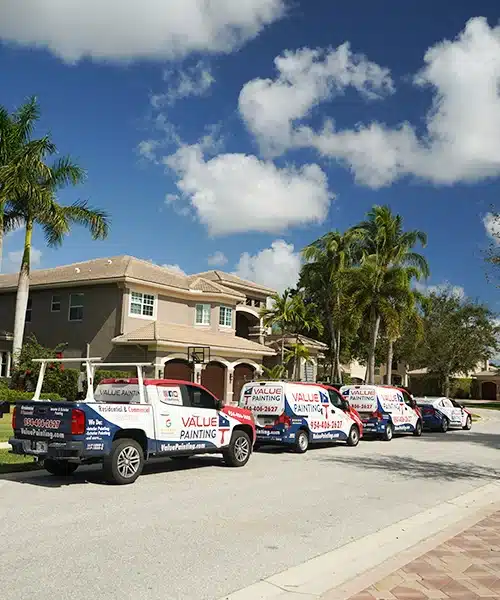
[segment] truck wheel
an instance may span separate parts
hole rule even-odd
[[[65,461],[56,460],[48,458],[44,460],[43,465],[46,470],[53,475],[61,477],[70,476],[75,472],[79,465]]]
[[[449,422],[447,418],[445,417],[444,416],[441,425],[441,430],[444,434],[445,433],[448,431],[449,426]]]
[[[108,481],[119,485],[130,484],[136,481],[142,472],[144,464],[144,456],[142,447],[138,442],[132,439],[118,439],[113,442],[110,454],[105,457],[103,465],[105,476]]]
[[[252,446],[250,438],[244,431],[238,430],[233,432],[230,444],[228,448],[224,450],[223,455],[224,460],[227,466],[234,467],[243,467],[248,461],[252,452]]]
[[[390,423],[387,423],[385,431],[382,435],[382,439],[385,441],[392,441],[394,432],[392,423],[388,422]]]
[[[423,428],[422,423],[423,422],[419,419],[416,424],[415,429],[413,433],[413,435],[418,437],[422,436]]]
[[[470,415],[468,415],[466,422],[466,423],[463,428],[465,430],[470,430],[472,427],[472,419]]]
[[[350,430],[349,435],[347,439],[347,445],[353,447],[358,445],[360,437],[358,427],[355,425],[353,425]]]
[[[309,436],[306,430],[299,430],[296,435],[295,451],[300,454],[307,452],[309,445]]]

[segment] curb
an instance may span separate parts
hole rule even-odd
[[[434,547],[442,541],[436,541],[436,536],[450,538],[450,528],[465,528],[480,520],[485,512],[493,512],[500,503],[500,484],[493,483],[482,486],[404,520],[324,554],[230,594],[222,596],[217,600],[321,600],[344,600],[384,577],[383,569],[390,568],[389,574],[397,569],[396,560],[404,560],[403,565],[412,560],[409,551],[417,552],[417,557],[425,552],[422,543],[426,542]]]

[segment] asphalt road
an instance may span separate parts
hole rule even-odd
[[[67,481],[40,474],[20,474],[0,479],[0,517],[1,545],[0,576],[2,600],[14,600],[36,596],[37,600],[116,600],[212,600],[391,524],[499,478],[500,414],[495,411],[474,411],[488,416],[469,432],[457,431],[396,438],[391,442],[362,441],[357,448],[339,446],[311,449],[304,455],[270,451],[256,453],[244,469],[225,468],[216,457],[192,458],[185,467],[168,460],[153,464],[133,486],[116,487],[103,484],[96,468],[82,469]]]

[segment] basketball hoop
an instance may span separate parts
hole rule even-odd
[[[188,361],[194,365],[198,364],[205,365],[210,362],[210,346],[190,346],[187,351]]]

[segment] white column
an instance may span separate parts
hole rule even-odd
[[[7,353],[1,352],[0,353],[0,365],[2,365],[3,367],[4,361],[4,355]],[[0,366],[0,376],[5,377],[7,376],[6,372],[4,373],[3,374],[3,370]]]
[[[225,402],[228,404],[233,404],[234,398],[233,399],[234,393],[233,389],[234,375],[234,367],[227,367],[226,370],[225,397],[226,395]]]
[[[7,360],[6,377],[10,377],[11,373],[12,356],[10,352],[7,352]]]

